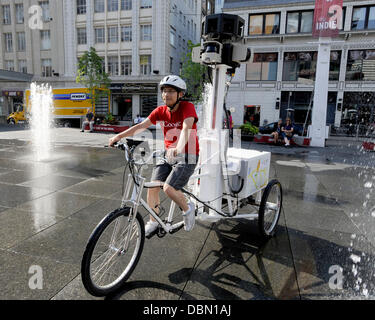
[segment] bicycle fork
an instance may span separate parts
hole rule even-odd
[[[123,197],[121,207],[125,207],[127,204],[130,208],[128,219],[129,224],[128,227],[128,232],[126,233],[125,242],[123,247],[118,254],[122,254],[127,252],[134,225],[136,219],[136,215],[140,201],[145,180],[145,178],[138,176],[136,176],[138,187],[133,181],[132,176],[133,175],[129,174],[127,183]],[[130,200],[125,200],[129,197],[130,189],[133,183],[133,188],[132,195]]]

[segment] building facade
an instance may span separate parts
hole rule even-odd
[[[158,89],[158,84],[164,76],[172,73],[179,74],[182,66],[182,59],[187,53],[189,40],[196,44],[200,39],[202,0],[39,0],[1,0],[2,7],[0,28],[2,39],[0,49],[4,53],[0,59],[0,68],[8,70],[20,70],[34,74],[34,81],[50,83],[53,88],[80,87],[75,81],[78,60],[90,47],[94,47],[104,62],[103,68],[111,77],[111,109],[114,117],[128,125],[137,115],[146,116],[162,101]],[[33,14],[38,6],[42,20],[38,25]],[[19,40],[20,32],[24,33],[24,41]],[[17,46],[18,42],[23,43],[21,51]],[[22,10],[23,20],[18,16]],[[16,87],[21,90],[23,85]]]
[[[61,36],[61,31],[63,28],[63,18],[61,13],[63,6],[62,1],[14,0],[1,0],[0,5],[0,68],[15,73],[14,76],[9,77],[10,81],[4,81],[0,83],[0,92],[2,103],[2,114],[6,115],[14,111],[16,105],[23,102],[24,95],[24,90],[29,87],[29,83],[25,81],[16,81],[17,77],[17,72],[34,75],[33,80],[38,81],[46,80],[49,82],[57,77],[58,74],[63,75],[65,67],[64,62],[64,43]]]
[[[312,37],[312,29],[315,1],[280,0],[246,1],[226,0],[222,12],[240,15],[245,21],[245,41],[253,52],[251,61],[242,65],[236,72],[227,96],[227,106],[236,108],[233,114],[234,125],[241,125],[245,119],[259,119],[258,125],[274,122],[291,114],[296,123],[303,124],[310,121],[313,93],[315,84],[318,44],[318,39]],[[343,18],[338,37],[331,39],[331,49],[327,109],[327,124],[336,127],[354,123],[365,126],[375,121],[375,5],[373,1],[343,1]]]

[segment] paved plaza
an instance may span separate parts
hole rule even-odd
[[[156,236],[146,241],[142,256],[132,276],[120,291],[105,299],[145,299],[182,300],[225,299],[232,300],[289,299],[375,299],[375,195],[375,153],[362,151],[359,142],[354,139],[337,139],[331,138],[326,148],[282,147],[245,142],[243,148],[271,151],[270,177],[279,179],[283,189],[283,207],[276,236],[265,243],[258,235],[256,221],[223,220],[215,223],[198,222],[192,232],[181,231],[160,239]],[[55,146],[53,156],[48,161],[38,162],[33,159],[30,131],[22,127],[9,128],[4,126],[0,128],[0,281],[0,300],[12,299],[71,300],[96,299],[86,292],[81,281],[80,268],[81,260],[89,235],[105,214],[120,206],[124,165],[122,151],[103,147],[111,135],[102,133],[80,133],[79,129],[69,128],[52,129]],[[31,279],[36,266],[41,268],[43,279],[42,288],[33,288]],[[169,204],[166,199],[162,204],[168,208]]]

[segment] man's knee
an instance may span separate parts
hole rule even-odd
[[[169,196],[170,194],[174,194],[176,191],[176,189],[169,185],[165,183],[163,187],[163,191]]]

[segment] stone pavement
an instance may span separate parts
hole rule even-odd
[[[167,300],[222,299],[375,299],[374,275],[375,255],[375,199],[374,195],[375,175],[374,167],[375,153],[361,151],[359,141],[331,139],[326,148],[287,148],[246,142],[243,147],[272,152],[270,177],[279,179],[283,188],[283,208],[276,237],[264,243],[258,236],[256,221],[224,220],[213,224],[198,222],[192,232],[181,231],[160,239],[156,237],[146,241],[143,253],[135,271],[121,291],[106,299],[163,299]],[[50,161],[36,162],[31,155],[30,132],[26,129],[1,127],[0,132],[0,260],[0,299],[40,299],[69,300],[98,299],[89,295],[83,287],[80,274],[80,263],[87,239],[95,226],[106,214],[119,206],[122,188],[123,154],[117,150],[103,148],[111,135],[100,133],[80,133],[79,129],[67,128],[54,129],[55,153]],[[40,267],[43,274],[43,285],[41,289],[31,289],[34,266]],[[163,204],[168,208],[168,201],[162,196]]]

